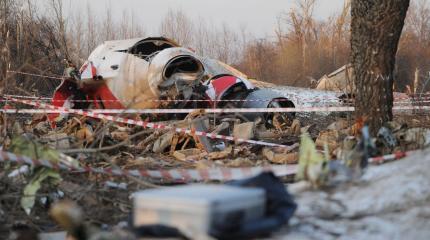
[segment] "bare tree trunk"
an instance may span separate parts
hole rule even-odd
[[[56,25],[59,36],[61,43],[62,50],[65,57],[65,58],[70,59],[68,42],[67,40],[66,25],[66,21],[63,15],[64,8],[63,7],[63,1],[59,0],[53,0],[50,2],[51,6],[50,5],[52,12],[53,10],[54,20],[54,24]]]
[[[352,0],[351,13],[352,18],[351,27],[351,56],[355,74],[356,96],[356,102],[355,104],[357,117],[366,117],[372,133],[375,133],[381,127],[384,122],[392,120],[393,94],[393,72],[395,64],[395,58],[399,40],[404,24],[404,22],[409,4],[410,0]]]
[[[7,88],[8,70],[10,70],[11,64],[11,57],[9,41],[10,41],[10,25],[9,18],[11,14],[12,2],[8,0],[0,0],[0,93],[4,94],[8,90]]]
[[[96,22],[96,18],[94,17],[94,13],[88,1],[86,10],[87,16],[87,25],[86,32],[87,30],[86,39],[87,48],[86,51],[86,55],[89,56],[90,54],[96,46],[97,44],[97,34],[96,32],[98,28],[98,26]]]

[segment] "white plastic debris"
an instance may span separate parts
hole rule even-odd
[[[28,173],[29,169],[28,165],[24,165],[19,168],[14,170],[10,173],[8,175],[9,178],[14,178],[20,175],[24,175],[24,174]]]
[[[176,228],[181,231],[184,235],[193,239],[208,239],[208,233],[218,224],[224,223],[230,214],[240,212],[244,217],[244,221],[260,219],[265,213],[265,194],[262,189],[254,188],[244,188],[222,185],[188,185],[186,186],[172,187],[139,192],[134,194],[134,218],[133,222],[135,227],[146,225],[163,225]]]

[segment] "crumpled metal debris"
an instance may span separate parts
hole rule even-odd
[[[402,129],[395,133],[395,135],[398,140],[400,145],[402,145],[408,150],[413,150],[418,148],[422,148],[429,145],[430,143],[430,131],[429,129],[419,128],[412,128],[408,129]]]
[[[236,124],[234,126],[233,135],[236,139],[237,138],[248,140],[254,138],[255,124],[254,122],[244,122],[246,123],[242,123]]]
[[[171,132],[167,132],[155,141],[153,147],[153,152],[156,153],[161,153],[170,146],[171,143],[175,134],[176,133]]]
[[[386,127],[381,127],[377,134],[377,138],[384,144],[384,146],[388,148],[392,151],[394,150],[398,143],[396,138],[393,134],[391,130]]]

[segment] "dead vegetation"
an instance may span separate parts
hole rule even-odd
[[[239,114],[207,114],[199,110],[180,118],[163,115],[127,115],[128,118],[189,130],[188,132],[164,128],[154,129],[73,115],[64,116],[54,129],[46,114],[1,114],[0,125],[2,150],[38,160],[45,159],[52,163],[85,168],[135,170],[198,170],[298,165],[297,176],[282,178],[285,184],[307,179],[313,189],[324,189],[356,181],[364,172],[363,159],[424,148],[430,145],[430,120],[428,115],[418,109],[411,114],[399,113],[393,121],[384,123],[375,136],[366,136],[363,131],[366,119],[356,118],[348,114],[301,114],[291,115],[275,113],[268,118],[245,118]],[[338,15],[325,22],[316,21],[313,16],[314,1],[299,1],[298,10],[280,15],[276,41],[257,40],[238,34],[225,26],[212,32],[204,22],[192,27],[192,21],[180,11],[170,11],[159,29],[163,34],[195,47],[197,52],[234,64],[259,79],[285,84],[309,86],[307,79],[312,80],[346,63],[349,55],[349,26],[348,6]],[[0,236],[12,236],[26,231],[49,232],[61,230],[47,212],[59,199],[70,199],[82,207],[86,221],[104,228],[126,224],[132,210],[130,195],[139,190],[181,184],[161,178],[115,176],[92,172],[59,171],[39,166],[28,166],[0,161]],[[133,14],[118,25],[112,23],[112,13],[108,10],[105,21],[92,19],[92,9],[88,6],[86,12],[89,22],[83,23],[82,12],[76,13],[69,29],[62,15],[61,1],[50,1],[54,19],[39,17],[30,2],[20,11],[12,1],[0,0],[2,28],[0,45],[3,51],[0,66],[4,89],[3,94],[10,93],[32,96],[50,95],[57,84],[43,80],[39,85],[33,80],[40,78],[19,76],[7,73],[8,68],[52,75],[61,75],[60,62],[65,58],[72,58],[79,62],[101,41],[141,35],[144,31],[136,26]],[[400,47],[397,74],[402,77],[395,86],[402,90],[410,83],[416,67],[428,71],[426,64],[416,59],[425,59],[428,54],[427,37],[430,27],[426,20],[429,14],[427,3],[419,1],[410,11]],[[320,222],[308,216],[305,208],[298,216],[316,229],[327,231],[329,236],[340,236],[332,226],[319,227]],[[328,208],[320,218],[324,220],[341,215],[348,221],[363,217],[361,210],[351,215]],[[313,192],[298,196],[309,205],[317,204],[319,199]],[[419,74],[414,83],[415,93],[425,89],[424,77]],[[215,134],[233,137],[235,141],[211,138],[206,134]],[[329,195],[320,205],[324,208],[333,203]],[[6,106],[12,106],[18,109],[24,106],[8,102]],[[413,51],[406,50],[409,45],[417,46]],[[264,143],[284,145],[273,148]],[[297,225],[293,225],[296,232],[303,233]],[[263,144],[253,144],[246,140],[263,142]],[[350,190],[343,194],[357,195]],[[341,203],[353,209],[353,204]],[[417,31],[417,25],[425,26]],[[176,108],[167,104],[164,108]]]
[[[45,115],[35,115],[25,120],[9,119],[7,129],[8,134],[2,149],[38,159],[49,159],[87,166],[103,168],[140,169],[206,169],[224,167],[232,168],[262,166],[270,164],[297,164],[300,157],[299,149],[286,150],[249,144],[237,144],[227,141],[218,141],[189,134],[177,133],[167,130],[153,130],[79,117],[70,116],[56,129],[52,129]],[[4,162],[0,176],[3,182],[0,199],[0,213],[4,218],[2,235],[22,224],[43,232],[57,230],[47,214],[47,209],[59,199],[72,199],[82,206],[88,221],[96,224],[107,224],[114,225],[126,220],[131,208],[128,198],[131,193],[139,189],[173,184],[162,180],[121,177],[114,177],[95,173],[61,172],[42,181],[41,187],[34,196],[34,205],[27,214],[23,209],[22,195],[26,185],[30,185],[46,169],[21,166]],[[316,141],[316,147],[333,158],[342,159],[355,144],[356,138],[346,136],[354,136],[361,123],[350,122],[346,119],[320,116],[300,115],[288,125],[275,130],[267,130],[261,123],[251,122],[215,125],[207,118],[198,114],[191,114],[186,120],[173,122],[178,127],[188,127],[207,131],[227,134],[238,134],[244,138],[272,140],[272,142],[292,144],[300,141],[298,136],[304,132],[309,132]],[[428,144],[430,131],[420,127],[430,125],[428,116],[421,117],[417,115],[409,116],[397,116],[397,121],[387,126],[395,137],[396,145],[392,146],[383,141],[387,136],[380,136],[377,141],[378,155],[399,151],[415,150]],[[304,126],[311,119],[319,123]],[[331,181],[323,183],[318,180],[316,184],[332,184]]]
[[[283,85],[309,87],[316,85],[316,80],[348,63],[350,50],[349,38],[350,26],[349,5],[326,20],[317,19],[314,13],[315,1],[297,1],[293,10],[281,13],[278,17],[278,26],[273,38],[258,39],[246,28],[237,31],[226,25],[220,27],[214,26],[202,19],[193,19],[180,10],[170,10],[159,27],[159,34],[176,40],[181,44],[195,50],[199,55],[211,57],[233,65],[252,78]],[[2,54],[0,64],[1,74],[0,79],[5,79],[7,67],[10,63],[10,69],[21,69],[36,73],[62,74],[61,60],[67,57],[80,66],[94,48],[102,42],[108,40],[124,39],[144,36],[148,26],[137,24],[137,13],[125,11],[120,22],[114,21],[112,7],[107,6],[105,15],[95,18],[94,10],[91,5],[81,7],[67,17],[55,14],[67,7],[58,0],[50,1],[45,5],[51,17],[47,18],[40,14],[40,7],[36,7],[32,1],[22,1],[22,8],[18,9],[19,1],[2,0],[2,11],[0,48],[6,53],[8,48],[16,58],[8,59],[8,54]],[[395,91],[404,92],[409,88],[413,92],[427,91],[429,84],[426,84],[428,68],[425,59],[429,58],[428,39],[430,35],[429,8],[427,0],[413,0],[408,12],[403,33],[399,43],[398,59],[395,70]],[[39,89],[39,93],[48,95],[60,82],[40,78],[19,76],[12,75],[18,79],[20,88],[12,91],[23,94],[22,89],[32,94],[34,89]],[[33,49],[42,49],[41,54]],[[34,85],[36,81],[42,84]],[[174,28],[166,26],[179,26]],[[44,92],[41,88],[48,89]],[[20,44],[16,45],[18,39]]]

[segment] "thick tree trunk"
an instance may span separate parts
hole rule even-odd
[[[352,0],[351,9],[352,22],[351,23],[351,56],[355,74],[356,98],[356,117],[365,117],[370,125],[371,132],[374,133],[381,127],[384,122],[392,120],[393,94],[393,72],[395,64],[395,58],[399,41],[410,0]]]

